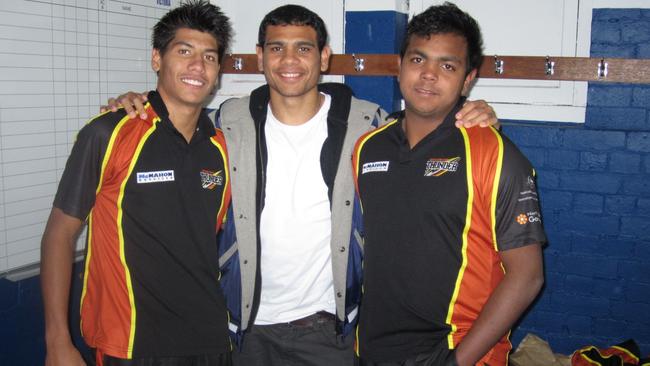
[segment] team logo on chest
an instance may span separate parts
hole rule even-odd
[[[372,172],[384,172],[388,171],[389,165],[389,161],[375,161],[377,162],[372,162],[364,163],[362,167],[362,173],[360,174],[364,174]]]
[[[200,173],[201,178],[202,188],[212,190],[217,186],[223,185],[223,169],[216,172],[208,171],[210,170],[203,169]]]
[[[431,176],[437,177],[450,172],[456,172],[458,168],[461,157],[455,157],[453,158],[433,158],[429,159],[426,163],[425,169],[424,176],[428,177]]]

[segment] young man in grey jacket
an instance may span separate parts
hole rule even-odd
[[[240,365],[352,365],[354,358],[352,349],[353,337],[345,337],[355,328],[361,291],[361,272],[362,244],[353,230],[353,184],[350,161],[353,144],[361,134],[384,123],[384,113],[377,104],[355,98],[347,86],[335,83],[319,84],[320,74],[328,68],[330,53],[324,21],[316,14],[301,6],[287,5],[275,9],[265,16],[259,28],[257,51],[259,69],[264,72],[267,84],[253,91],[250,96],[226,101],[215,115],[216,122],[224,131],[229,154],[233,203],[219,241],[221,282],[230,312],[230,330],[240,350],[233,355]],[[481,101],[468,103],[458,114],[461,123],[488,125],[496,123],[496,116],[488,105]],[[132,113],[135,96],[131,94],[118,100]]]

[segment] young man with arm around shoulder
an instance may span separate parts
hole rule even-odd
[[[362,252],[358,234],[349,229],[357,224],[352,216],[354,191],[349,161],[354,143],[359,136],[383,123],[383,111],[375,104],[355,98],[346,86],[334,83],[318,84],[321,73],[327,70],[330,54],[324,22],[318,15],[301,6],[287,5],[275,9],[265,16],[259,28],[257,52],[259,70],[264,72],[267,84],[253,91],[249,97],[227,101],[221,107],[219,119],[231,152],[233,183],[233,223],[236,231],[238,253],[224,261],[222,283],[225,287],[237,336],[245,335],[239,356],[241,365],[350,365],[354,362],[351,333],[357,321],[361,287],[360,281]],[[477,108],[468,107],[465,113],[483,121],[495,122],[485,110],[492,110],[483,103]]]
[[[231,30],[228,18],[216,7],[205,1],[191,1],[167,13],[153,28],[152,68],[158,73],[157,89],[148,94],[147,119],[131,118],[123,111],[105,113],[90,121],[79,133],[62,177],[42,242],[42,284],[45,307],[47,356],[46,366],[85,364],[71,342],[67,318],[72,257],[75,239],[84,222],[89,223],[81,308],[81,327],[84,340],[94,351],[97,365],[141,366],[154,364],[175,365],[227,366],[231,364],[231,347],[227,332],[227,313],[223,296],[218,283],[219,274],[216,235],[229,204],[230,188],[224,137],[203,111],[203,105],[217,86],[220,62],[229,43]]]
[[[475,365],[505,366],[511,346],[508,337],[509,329],[536,296],[543,282],[541,244],[546,240],[541,223],[533,169],[528,161],[510,141],[493,128],[479,129],[454,128],[454,117],[474,79],[482,58],[480,29],[472,18],[451,3],[428,8],[410,21],[401,58],[399,82],[407,107],[394,121],[360,138],[355,149],[353,161],[365,232],[364,273],[364,293],[358,329],[358,352],[360,365]]]

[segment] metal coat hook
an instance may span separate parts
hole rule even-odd
[[[354,61],[354,67],[355,71],[359,72],[364,70],[365,68],[365,59],[363,58],[357,58],[355,54],[353,52],[352,56]]]
[[[497,55],[494,56],[495,73],[500,75],[504,73],[504,67],[505,63],[503,60],[499,59]]]
[[[599,78],[603,78],[607,77],[608,73],[608,64],[609,63],[605,62],[604,58],[601,58],[600,62],[598,63],[598,67],[597,74]]]
[[[234,59],[233,57],[233,69],[239,71],[243,70],[243,58],[239,57],[235,57]]]
[[[554,70],[555,62],[550,60],[550,58],[548,55],[545,60],[545,74],[551,76],[549,75],[554,75]]]

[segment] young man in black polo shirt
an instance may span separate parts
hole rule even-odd
[[[97,364],[106,366],[167,365],[231,365],[225,302],[218,283],[219,276],[216,236],[230,198],[228,170],[223,136],[201,109],[217,85],[221,60],[230,40],[231,30],[228,18],[215,6],[206,1],[192,1],[169,12],[154,26],[153,37],[152,67],[158,74],[157,90],[148,93],[147,119],[131,118],[122,110],[102,114],[91,121],[80,131],[63,174],[43,239],[42,256],[42,284],[45,307],[47,355],[46,365],[84,365],[82,358],[71,342],[67,318],[72,257],[75,239],[84,222],[88,221],[88,237],[81,309],[81,328],[86,343],[95,350]]]
[[[493,128],[466,129],[454,127],[454,114],[459,110],[480,66],[482,42],[479,27],[471,17],[451,3],[428,8],[410,21],[401,57],[399,83],[407,108],[394,121],[367,134],[358,141],[353,158],[365,232],[364,273],[364,294],[360,314],[357,349],[361,365],[506,365],[510,344],[508,338],[509,329],[538,293],[543,282],[541,244],[546,239],[541,224],[532,166],[512,143]]]

